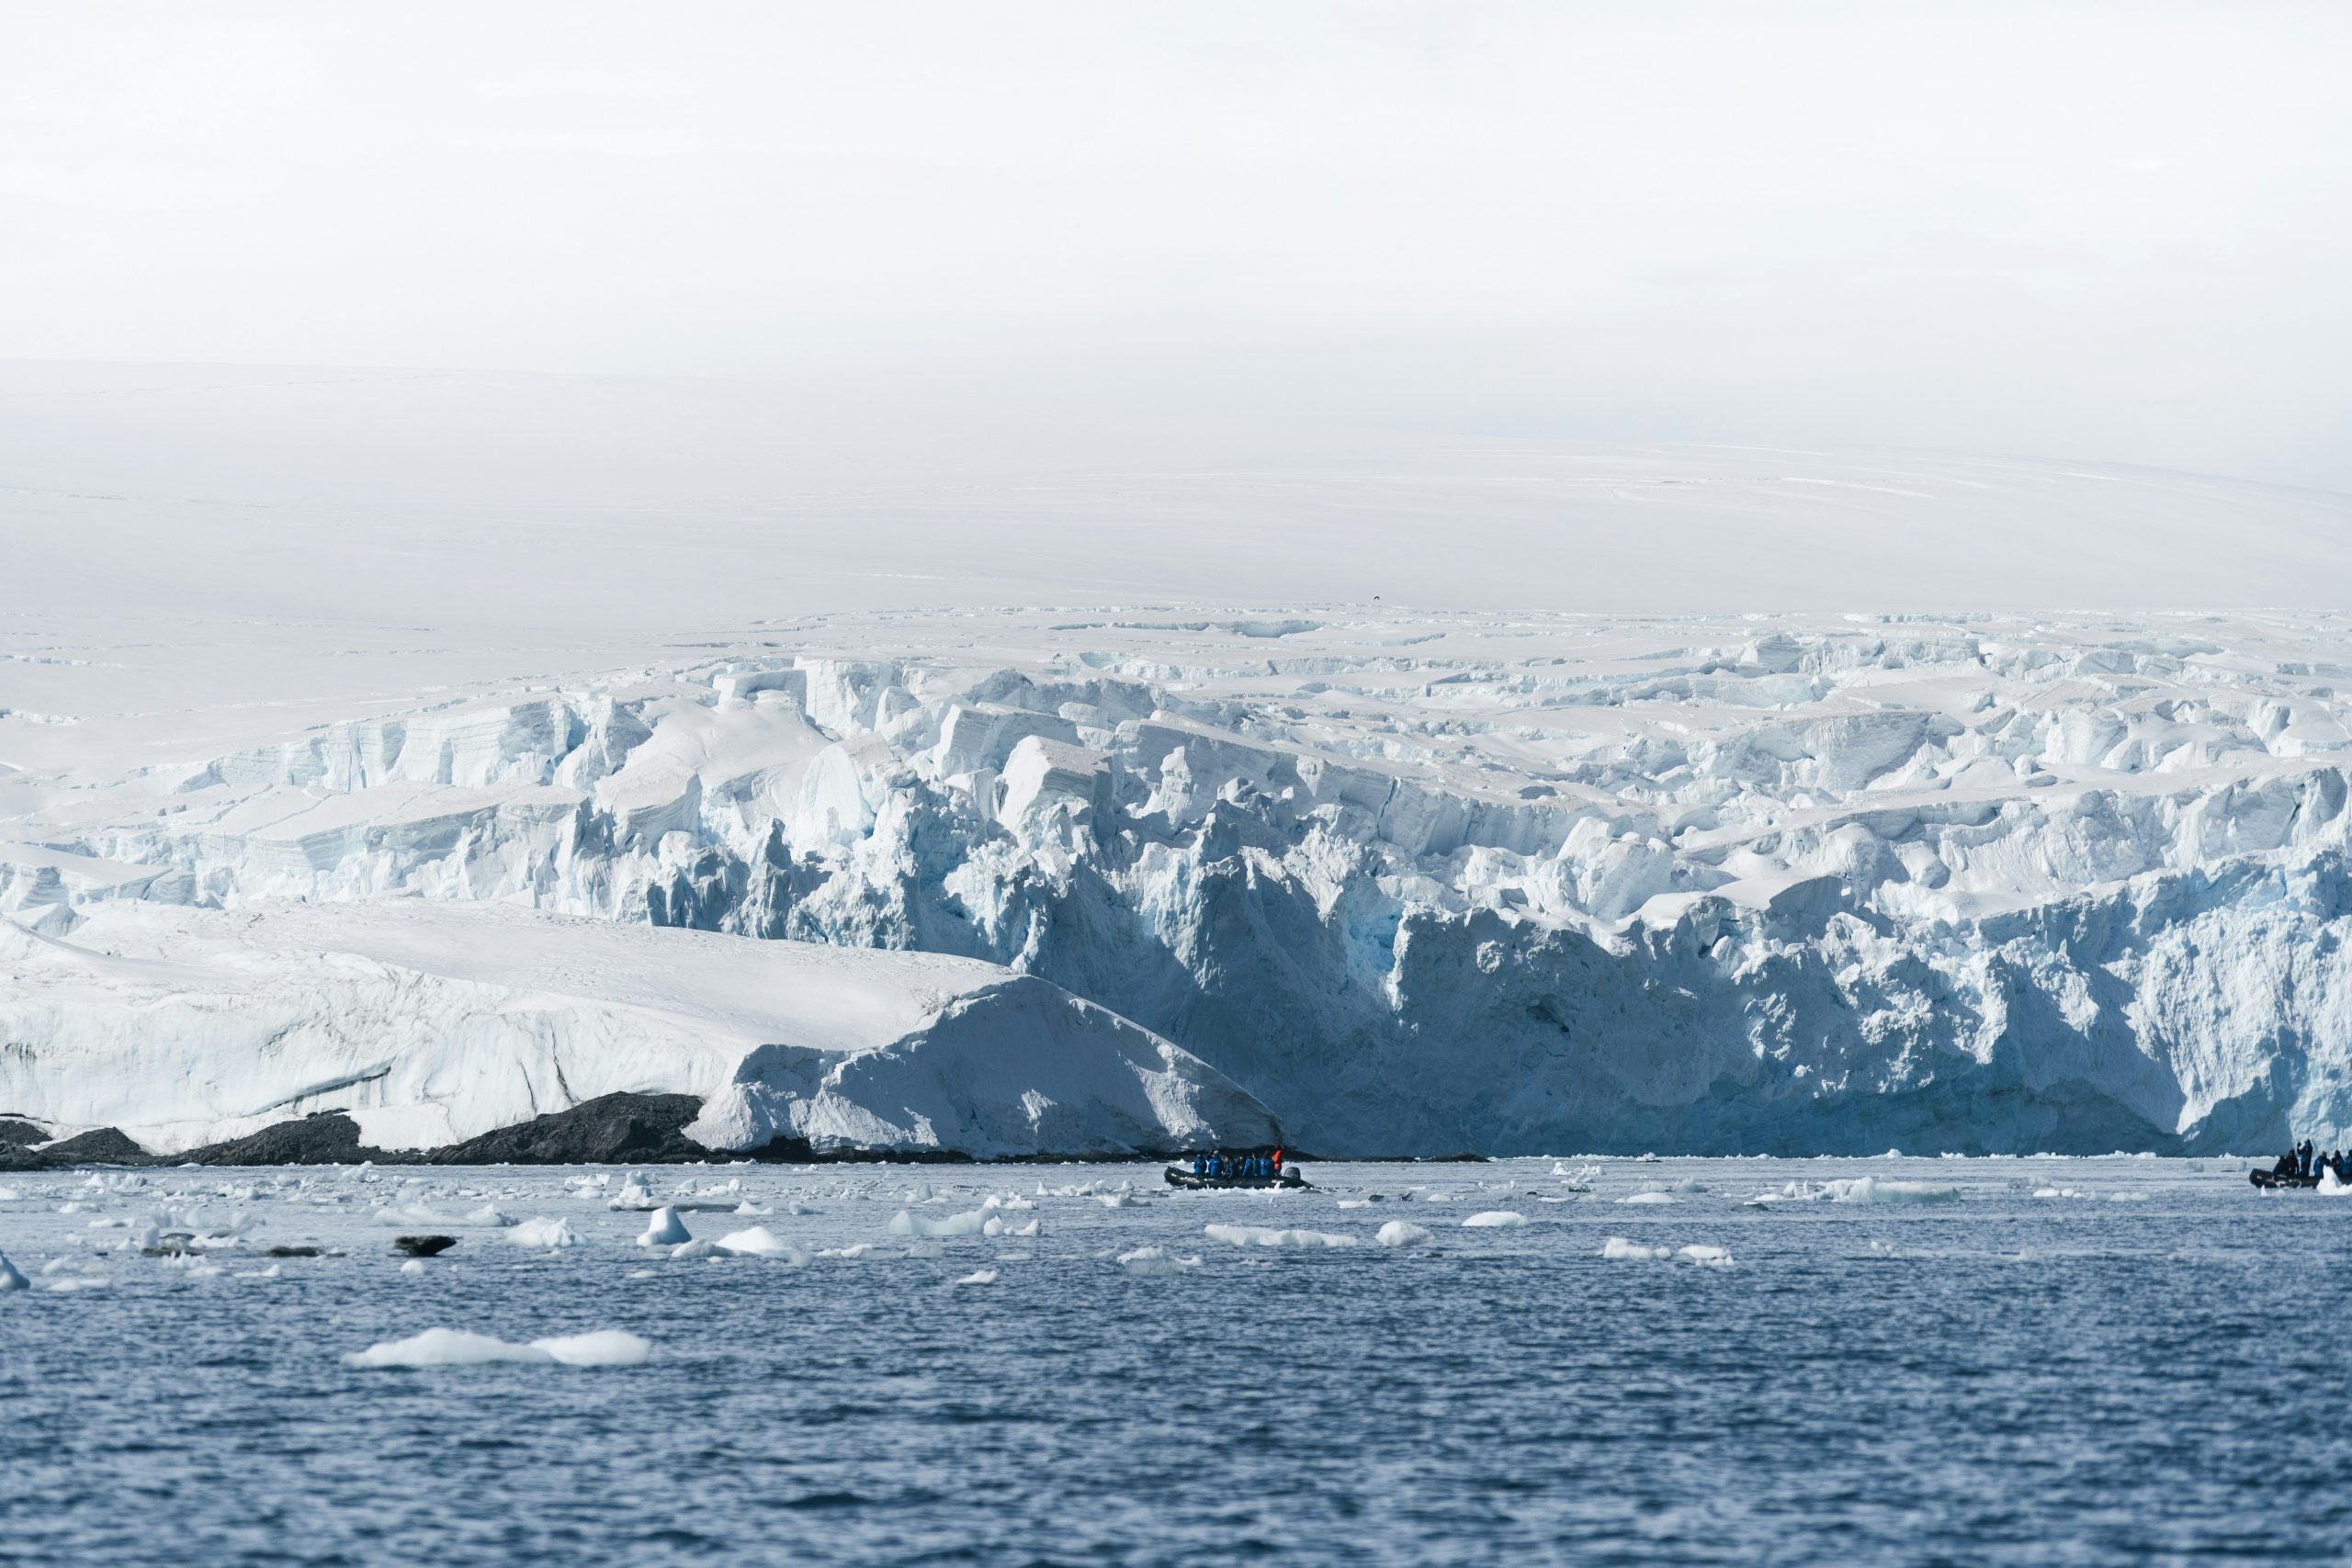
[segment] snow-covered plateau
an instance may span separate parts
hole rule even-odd
[[[627,668],[369,701],[345,719],[242,715],[254,739],[201,755],[28,761],[0,784],[0,907],[22,931],[0,942],[0,1106],[62,1124],[138,1123],[163,1147],[303,1111],[351,1107],[382,1137],[413,1147],[613,1089],[676,1089],[711,1097],[705,1127],[740,1148],[778,1131],[988,1153],[1173,1143],[1273,1118],[1317,1152],[2244,1150],[2352,1136],[2352,880],[2346,865],[2352,618],[2312,614],[1680,617],[1198,606],[862,613],[710,626]],[[17,637],[9,657],[107,661],[107,652]],[[0,748],[68,733],[22,712],[0,721]]]

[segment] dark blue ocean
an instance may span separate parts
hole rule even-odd
[[[0,1243],[28,1288],[0,1293],[0,1562],[58,1564],[1136,1563],[2306,1563],[2352,1561],[2352,1349],[2338,1301],[2352,1288],[2352,1197],[2257,1196],[2236,1161],[2098,1160],[1638,1161],[1317,1166],[1309,1194],[1172,1194],[1151,1167],[662,1168],[641,1185],[703,1242],[763,1230],[779,1256],[683,1257],[635,1241],[648,1224],[619,1170],[170,1170],[0,1178]],[[378,1367],[345,1360],[437,1327],[496,1338],[529,1360]],[[645,1342],[639,1364],[566,1365],[529,1342],[612,1329]],[[460,1237],[446,1257],[405,1271],[390,1237],[432,1229]],[[319,1246],[326,1256],[269,1258],[270,1247]]]

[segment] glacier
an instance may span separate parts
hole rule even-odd
[[[901,609],[712,624],[627,667],[371,699],[345,716],[238,714],[220,749],[143,758],[115,744],[61,753],[58,726],[0,718],[15,767],[0,785],[0,909],[17,928],[0,979],[0,1105],[65,1123],[135,1122],[168,1146],[251,1118],[346,1107],[415,1146],[624,1083],[707,1095],[707,1131],[735,1148],[780,1132],[990,1152],[1177,1142],[1176,1132],[1270,1118],[1300,1146],[1333,1154],[2229,1151],[2352,1138],[2352,983],[2344,956],[2352,619],[2321,613],[1655,615],[1194,603],[1073,609]],[[960,999],[912,1050],[828,1056],[782,1026],[616,1028],[600,931],[698,933],[730,954],[695,981],[817,953],[972,967],[906,981]],[[336,1086],[325,1055],[272,1077],[261,998],[298,987],[306,952],[413,972],[423,948],[476,954],[400,1021],[356,979],[297,1026],[356,1020],[334,1064],[394,1063],[402,1100],[385,1077]],[[1023,1008],[1103,1036],[1083,1058],[1193,1096],[1117,1122],[1021,1111],[1040,1057],[999,1082],[975,1039],[1052,1038]],[[209,993],[257,1010],[240,1035],[198,1000],[160,1005],[133,972],[208,943],[251,981]],[[546,1030],[498,1032],[539,963],[566,967],[563,1083],[544,1073]],[[71,956],[89,998],[67,1028],[41,1010],[39,974]],[[683,981],[652,1012],[699,1017]]]
[[[1262,1143],[1277,1134],[1263,1107],[1170,1043],[1042,980],[969,959],[897,952],[856,952],[555,916],[503,905],[396,899],[358,904],[248,904],[232,911],[119,901],[95,911],[64,941],[0,921],[0,1105],[56,1129],[117,1126],[151,1152],[175,1153],[324,1109],[346,1111],[371,1149],[433,1149],[608,1094],[689,1093],[705,1103],[686,1136],[710,1149],[882,1150],[995,1157],[1074,1152],[1135,1155],[1211,1142]]]

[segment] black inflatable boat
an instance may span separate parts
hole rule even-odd
[[[1200,1176],[1174,1168],[1164,1168],[1164,1177],[1169,1186],[1188,1190],[1270,1190],[1307,1188],[1309,1184],[1294,1171],[1286,1169],[1281,1177],[1215,1177]]]

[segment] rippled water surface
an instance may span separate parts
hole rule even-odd
[[[2238,1163],[2118,1160],[1639,1161],[1316,1167],[1310,1194],[1173,1194],[1149,1167],[672,1168],[647,1174],[698,1238],[760,1225],[813,1258],[685,1259],[634,1244],[647,1216],[609,1208],[623,1171],[197,1171],[1,1178],[0,1243],[32,1285],[0,1296],[0,1562],[133,1563],[1213,1562],[2341,1562],[2352,1546],[2352,1362],[2337,1302],[2352,1280],[2352,1198],[2256,1195]],[[650,1342],[643,1365],[353,1368],[342,1358],[438,1325],[522,1341],[612,1328]],[[433,1228],[462,1238],[447,1258],[405,1273],[390,1237]],[[1211,1237],[1209,1224],[1320,1232],[1355,1245],[1257,1245]],[[497,1224],[563,1219],[586,1245],[529,1250]],[[145,1256],[150,1226],[223,1238],[194,1260]],[[978,1213],[1009,1234],[918,1238],[893,1232]],[[1427,1243],[1379,1246],[1389,1220],[1425,1226]],[[1605,1259],[1609,1237],[1675,1257]],[[316,1259],[261,1256],[289,1243],[334,1248]],[[1690,1261],[1684,1246],[1722,1248],[1728,1264]],[[1464,1226],[1492,1212],[1526,1224]]]

